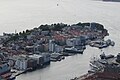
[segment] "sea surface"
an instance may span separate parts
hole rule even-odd
[[[93,48],[88,46],[83,55],[76,55],[68,57],[67,56],[65,60],[58,62],[53,62],[48,66],[42,69],[37,70],[35,71],[20,75],[16,80],[70,80],[71,78],[78,77],[83,74],[87,73],[87,72],[89,68],[89,63],[90,59],[94,56],[97,56],[104,52],[107,54],[115,54],[115,55],[120,52],[120,2],[105,2],[98,0],[0,0],[0,34],[2,34],[4,32],[10,33],[14,33],[16,29],[17,33],[18,32],[28,29],[33,29],[31,28],[37,27],[42,24],[46,24],[59,23],[63,22],[64,23],[71,24],[81,22],[96,22],[100,23],[104,25],[106,29],[108,29],[110,34],[106,39],[110,38],[110,39],[114,40],[116,44],[115,45],[114,47],[109,47],[105,49],[101,50],[96,48]]]

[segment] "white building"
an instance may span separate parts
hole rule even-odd
[[[55,48],[55,42],[54,44],[53,40],[49,40],[49,52],[54,52]]]
[[[15,68],[19,70],[27,70],[27,61],[28,61],[26,57],[20,56],[19,56],[16,61],[15,64]]]
[[[61,52],[63,51],[63,50],[62,46],[60,46],[56,44],[55,45],[55,51],[53,52],[58,52],[56,53]]]
[[[71,38],[73,39],[67,39],[66,41],[66,45],[69,46],[74,46],[75,44],[75,38]]]

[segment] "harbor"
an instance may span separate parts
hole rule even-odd
[[[110,54],[108,55],[107,55],[104,53],[103,53],[98,57],[93,57],[93,59],[91,59],[89,66],[90,64],[90,70],[88,70],[88,73],[78,78],[74,79],[75,80],[99,80],[97,79],[103,80],[107,80],[105,79],[110,80],[119,80],[120,78],[120,68],[119,70],[120,66],[120,53],[119,53],[116,55],[115,56]]]
[[[98,56],[102,53],[101,50],[87,46],[87,47],[83,55],[79,54],[78,55],[70,56],[66,57],[64,60],[56,62],[51,62],[50,66],[45,67],[45,68],[34,71],[30,73],[29,72],[25,74],[23,74],[17,77],[16,80],[20,80],[24,79],[22,78],[23,76],[25,80],[29,80],[30,78],[34,78],[36,76],[35,80],[36,78],[36,80],[40,80],[44,79],[47,80],[46,77],[50,79],[50,80],[54,79],[55,80],[60,80],[65,78],[65,80],[69,80],[74,78],[77,77],[78,77],[87,73],[90,68],[89,63],[89,62],[93,56]],[[109,52],[109,54],[112,50],[115,54],[116,52],[115,50],[114,52],[114,47],[112,47],[104,49],[104,52]],[[55,77],[51,76],[53,75],[57,76]],[[32,74],[34,76],[29,76]],[[60,73],[57,73],[58,71]],[[57,72],[56,71],[57,68]],[[97,53],[94,53],[95,52]],[[63,66],[65,67],[62,67]],[[38,76],[40,77],[37,77]]]

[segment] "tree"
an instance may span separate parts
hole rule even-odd
[[[49,25],[45,24],[47,25],[41,25],[39,28],[43,30],[43,31],[50,30],[49,27]]]

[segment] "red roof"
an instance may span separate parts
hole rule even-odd
[[[1,75],[2,78],[6,78],[11,76],[11,72]]]

